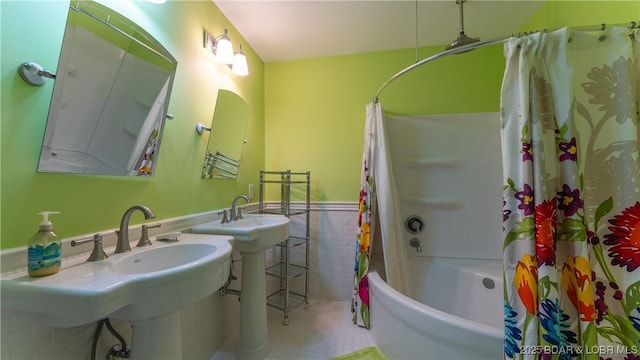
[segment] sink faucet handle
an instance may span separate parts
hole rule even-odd
[[[222,224],[229,223],[229,219],[227,213],[227,209],[224,209],[216,214],[220,215],[224,216],[223,217],[221,221]]]
[[[86,243],[91,242],[95,243],[92,252],[87,260],[88,261],[98,261],[105,260],[109,256],[103,251],[102,240],[102,234],[94,234],[96,235],[86,237],[79,240],[75,240],[71,241],[71,246],[74,247]]]
[[[239,206],[237,209],[237,214],[235,218],[235,220],[242,219],[243,219],[242,210],[241,206],[240,208]]]
[[[140,238],[136,246],[137,247],[141,247],[153,245],[149,238],[148,230],[151,228],[157,228],[161,227],[161,223],[156,223],[158,224],[150,225],[142,225],[141,237]]]

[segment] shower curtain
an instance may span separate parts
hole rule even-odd
[[[399,197],[392,171],[386,131],[384,124],[384,116],[382,106],[378,103],[369,103],[366,108],[366,117],[359,201],[358,227],[356,238],[356,248],[352,302],[353,322],[360,326],[369,328],[370,324],[368,278],[373,230],[374,226],[380,226],[380,230],[384,256],[386,281],[390,286],[407,295],[408,283],[406,264],[406,254],[404,246],[401,240],[403,236],[400,215]]]
[[[640,204],[639,114],[640,36],[637,29],[611,28],[596,34],[565,29],[509,39],[504,48],[507,65],[501,94],[504,191],[503,208],[504,231],[505,321],[505,358],[524,359],[640,359]]]
[[[158,144],[158,136],[164,125],[164,116],[163,111],[165,107],[165,101],[171,79],[167,78],[161,90],[155,100],[138,134],[129,162],[128,168],[132,175],[141,176],[150,176],[152,171]]]

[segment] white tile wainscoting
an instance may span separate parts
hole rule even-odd
[[[350,301],[355,251],[355,239],[357,228],[357,203],[337,203],[320,202],[312,204],[311,219],[310,264],[310,299],[315,299],[346,302]],[[71,328],[55,328],[43,326],[31,315],[6,309],[0,300],[1,311],[0,359],[46,359],[85,360],[90,358],[92,343],[97,323]],[[221,298],[217,292],[181,311],[184,359],[210,359],[230,337],[237,336],[238,312],[226,310],[236,309],[237,296],[229,295]],[[198,223],[217,219],[216,211],[160,221],[164,225],[155,234],[188,228]],[[1,252],[2,273],[17,271],[10,265],[23,263],[26,258],[26,247]],[[96,359],[102,359],[111,347],[119,342],[104,326],[97,346]],[[130,347],[131,329],[129,322],[112,320],[112,325],[127,341]],[[87,256],[68,244],[72,239],[63,239],[63,253],[72,256]],[[105,249],[109,252],[108,246],[115,243],[112,229],[104,232]],[[240,255],[234,252],[234,272],[240,278]],[[301,226],[304,216],[292,218],[292,231]],[[306,311],[302,308],[291,311],[290,318],[292,323],[296,321],[296,311]],[[140,226],[131,227],[131,237],[136,238]],[[296,249],[292,259],[298,262],[303,254]],[[255,203],[244,207],[247,213],[256,208]],[[239,288],[239,281],[233,281],[231,288]],[[273,250],[267,250],[267,261],[272,254]]]
[[[355,255],[355,239],[357,232],[357,204],[319,204],[311,205],[310,228],[310,240],[309,249],[310,253],[309,268],[310,275],[309,294],[311,299],[346,301],[351,299],[353,274]],[[290,218],[290,235],[304,235],[305,215],[295,215]],[[290,259],[292,263],[304,265],[305,261],[304,245],[292,248]],[[272,264],[279,259],[279,248],[275,247],[266,251],[266,264]],[[271,293],[279,288],[279,280],[272,277],[267,277],[267,293]],[[291,282],[293,292],[304,293],[304,281],[301,277]]]

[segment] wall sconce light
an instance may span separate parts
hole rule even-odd
[[[209,49],[215,56],[217,61],[221,63],[226,64],[231,67],[233,75],[244,76],[248,75],[248,69],[246,57],[242,50],[242,46],[241,45],[238,52],[234,53],[232,42],[228,36],[228,31],[224,28],[224,34],[214,37],[209,33],[205,31],[205,48]]]
[[[228,36],[227,29],[224,29],[224,34],[217,37],[213,39],[211,50],[215,55],[217,61],[226,64],[232,64],[234,55],[233,48],[231,41]]]
[[[232,73],[239,76],[247,76],[248,74],[248,70],[247,59],[245,55],[242,50],[242,46],[241,44],[238,51],[234,56],[234,58],[232,66]]]

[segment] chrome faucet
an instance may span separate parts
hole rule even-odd
[[[242,216],[241,209],[237,208],[237,204],[238,200],[243,199],[249,204],[250,200],[246,195],[239,195],[234,198],[230,211],[230,220],[232,221],[244,218]]]
[[[121,220],[119,231],[116,232],[118,236],[117,244],[116,248],[115,253],[122,253],[126,252],[131,251],[128,234],[129,221],[132,214],[135,210],[139,210],[143,212],[145,219],[151,219],[155,218],[155,214],[147,207],[143,205],[135,205],[130,208],[126,210]]]

